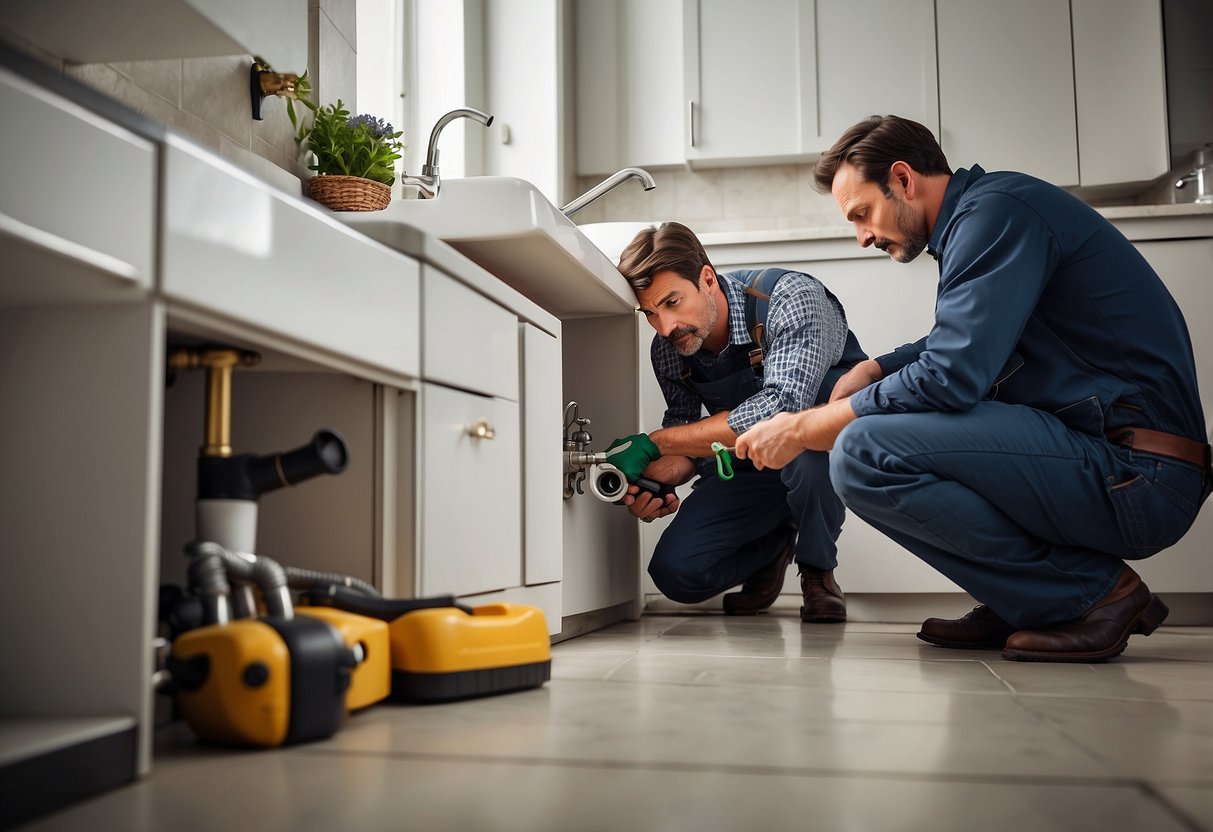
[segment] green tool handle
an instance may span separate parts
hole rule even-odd
[[[717,470],[717,474],[720,480],[724,481],[728,481],[732,479],[734,475],[730,453],[736,450],[733,448],[726,448],[721,442],[713,442],[710,447],[716,457]]]

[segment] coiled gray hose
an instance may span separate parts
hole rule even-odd
[[[382,597],[373,585],[356,578],[337,574],[293,567],[284,567],[290,587],[297,589],[311,589],[318,586],[337,585],[355,590],[372,597]]]
[[[307,589],[334,584],[352,589],[372,597],[380,597],[380,593],[370,584],[359,579],[334,573],[291,567],[283,567],[270,557],[244,552],[233,552],[212,541],[194,541],[186,545],[186,551],[192,558],[190,566],[190,584],[203,600],[206,623],[223,624],[231,619],[230,602],[231,587],[227,577],[256,585],[261,590],[268,615],[289,619],[293,618],[293,608],[289,588]]]

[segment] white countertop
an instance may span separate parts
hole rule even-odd
[[[854,236],[853,227],[840,222],[816,226],[783,229],[709,232],[698,235],[702,243],[707,246],[759,243],[846,239]],[[1096,210],[1107,219],[1112,220],[1213,216],[1213,204],[1202,204],[1189,203],[1179,204],[1096,206]]]

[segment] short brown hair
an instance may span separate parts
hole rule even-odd
[[[651,286],[653,275],[662,271],[673,271],[698,286],[702,266],[711,264],[702,245],[694,233],[686,226],[676,222],[667,222],[655,227],[650,227],[639,232],[623,251],[618,268],[636,293]]]
[[[920,123],[894,115],[880,116],[874,115],[850,127],[835,144],[821,156],[814,169],[814,182],[816,190],[826,194],[831,193],[833,181],[839,167],[844,163],[849,163],[857,169],[864,181],[875,182],[886,196],[890,196],[888,181],[890,168],[896,161],[903,161],[920,174],[951,174],[946,157],[931,131]]]

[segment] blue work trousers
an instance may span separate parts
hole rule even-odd
[[[1055,416],[1024,406],[984,401],[968,412],[885,414],[862,417],[844,428],[830,454],[831,479],[846,506],[959,585],[1011,624],[1021,629],[1046,627],[1077,618],[1111,591],[1127,559],[1142,559],[1177,541],[1190,527],[1204,498],[1204,473],[1198,466],[1117,446],[1099,437],[1071,430]]]
[[[757,471],[748,461],[734,461],[735,478],[723,482],[713,474],[701,476],[692,493],[683,502],[656,546],[648,571],[660,591],[672,600],[688,604],[706,600],[743,582],[776,558],[798,528],[795,559],[799,564],[833,570],[837,561],[837,543],[846,511],[829,481],[829,459],[827,453],[806,451],[781,470]]]

